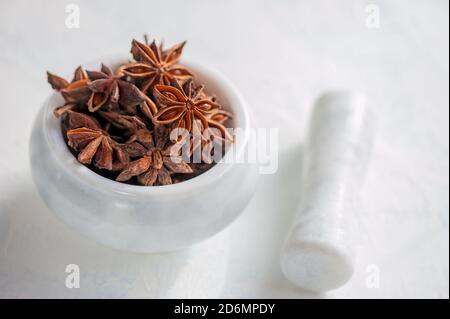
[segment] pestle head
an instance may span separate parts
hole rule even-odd
[[[353,273],[353,262],[351,256],[342,251],[338,248],[325,243],[303,241],[303,242],[294,243],[285,247],[281,255],[281,267],[284,274],[291,282],[302,288],[316,292],[323,292],[335,289],[345,284],[351,277]]]

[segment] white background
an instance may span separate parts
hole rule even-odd
[[[357,297],[368,298],[449,297],[449,132],[448,1],[213,1],[0,1],[0,297]],[[250,104],[257,127],[280,127],[280,153],[278,174],[261,177],[256,195],[242,216],[221,234],[190,250],[173,254],[141,255],[118,252],[91,242],[68,229],[48,211],[32,184],[29,167],[28,142],[33,120],[43,100],[51,91],[46,81],[46,69],[58,74],[68,74],[79,64],[110,53],[128,52],[132,37],[140,39],[145,31],[151,37],[164,38],[168,45],[187,39],[186,55],[218,69],[233,81]],[[313,100],[324,90],[338,86],[365,91],[378,115],[377,139],[363,194],[365,209],[357,217],[362,231],[356,273],[346,286],[325,295],[310,294],[294,287],[282,277],[278,264],[278,250],[290,219],[300,199],[298,195],[301,149]],[[81,289],[67,289],[64,285],[66,264],[77,263],[81,269]],[[65,8],[68,3],[79,4],[81,16],[80,29],[67,29]],[[378,4],[380,12],[380,29],[368,28],[366,7],[370,3]],[[379,273],[379,288],[372,288],[365,283],[374,270]]]

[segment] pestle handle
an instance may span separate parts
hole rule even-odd
[[[295,284],[306,289],[320,292],[338,288],[349,280],[353,273],[357,232],[354,223],[358,213],[359,193],[365,173],[373,138],[371,116],[363,94],[346,91],[326,93],[316,103],[313,110],[303,164],[303,176],[301,204],[287,236],[280,255],[281,268],[286,277]]]

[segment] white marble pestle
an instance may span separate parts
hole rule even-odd
[[[304,159],[301,204],[287,236],[281,252],[281,268],[286,277],[296,285],[312,291],[323,292],[340,287],[350,279],[353,273],[355,249],[358,238],[355,220],[358,216],[359,204],[359,193],[365,173],[373,137],[371,116],[367,106],[365,96],[359,93],[344,91],[338,91],[325,94],[316,103],[312,115]]]

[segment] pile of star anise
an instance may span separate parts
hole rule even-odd
[[[65,101],[64,105],[57,107],[54,112],[55,116],[61,118],[62,131],[68,145],[80,163],[84,164],[97,173],[120,182],[142,185],[167,185],[192,178],[208,170],[214,163],[209,160],[202,160],[196,163],[189,160],[196,148],[213,143],[232,143],[233,139],[224,126],[231,117],[230,113],[222,109],[214,96],[205,93],[203,85],[197,85],[195,75],[184,66],[178,64],[185,42],[166,49],[155,43],[143,43],[133,40],[131,50],[133,60],[113,70],[102,64],[100,71],[85,71],[81,66],[76,69],[71,82],[48,72],[48,81],[54,89],[60,92]],[[194,143],[190,134],[171,136],[171,132],[177,128],[190,133],[197,131],[201,133],[210,130],[211,134],[203,134],[200,142]],[[188,159],[179,153],[180,147],[174,147],[181,143],[189,143]]]

